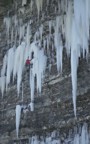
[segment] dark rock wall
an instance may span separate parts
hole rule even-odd
[[[30,103],[30,98],[29,79],[28,74],[25,69],[24,72],[23,80],[24,88],[24,102],[22,102],[22,100],[21,91],[19,97],[17,97],[16,83],[11,83],[9,87],[7,92],[4,93],[4,97],[0,96],[0,144],[13,144],[16,140],[18,144],[20,139],[23,139],[21,143],[28,143],[28,139],[30,135],[37,134],[44,135],[45,133],[50,132],[54,130],[58,130],[63,135],[64,133],[68,134],[69,130],[73,129],[73,127],[83,123],[87,121],[89,128],[90,126],[90,63],[89,65],[90,60],[89,58],[88,62],[84,59],[80,59],[80,64],[78,70],[78,80],[77,101],[77,118],[74,117],[73,107],[72,100],[71,76],[70,67],[70,60],[66,58],[66,54],[64,54],[63,63],[63,70],[62,75],[57,73],[56,65],[56,61],[52,66],[51,71],[50,73],[47,66],[47,71],[45,76],[45,80],[43,84],[42,93],[40,97],[39,94],[35,93],[35,111],[33,112],[28,111],[27,113],[21,115],[20,130],[19,134],[19,138],[18,142],[16,137],[15,124],[15,108],[17,104],[22,104],[26,105]],[[37,11],[33,10],[31,14],[30,10],[29,3],[29,0],[28,3],[25,7],[24,5],[25,11],[24,15],[19,13],[19,9],[21,8],[21,1],[17,1],[17,7],[16,5],[15,1],[14,1],[5,7],[4,8],[2,3],[2,9],[1,14],[2,18],[0,22],[1,24],[0,28],[1,32],[0,43],[0,68],[2,65],[2,60],[4,55],[7,51],[9,48],[7,45],[7,40],[5,34],[4,26],[2,21],[4,16],[7,15],[6,9],[8,11],[10,16],[16,13],[17,13],[19,18],[21,17],[25,23],[30,18],[34,20],[34,22],[32,25],[32,33],[36,33],[35,32],[41,23],[42,25],[42,23],[47,26],[47,21],[51,19],[55,19],[56,15],[58,15],[58,5],[57,1],[53,0],[50,0],[49,3],[47,10],[46,7],[46,1],[44,0],[43,9],[42,13],[40,13],[40,19],[38,21],[37,15]],[[54,6],[56,6],[56,12],[52,11]],[[45,34],[49,32],[45,29]],[[42,17],[41,16],[44,15],[44,18]],[[35,8],[32,9],[36,9],[36,5]],[[61,12],[64,14],[66,13]]]

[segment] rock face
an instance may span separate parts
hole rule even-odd
[[[67,61],[66,54],[64,51],[63,65],[63,69],[62,74],[58,74],[56,64],[56,58],[51,67],[51,71],[49,71],[49,64],[47,64],[46,74],[45,75],[45,79],[43,83],[42,92],[40,96],[36,91],[35,94],[35,108],[34,112],[28,111],[25,113],[22,112],[21,116],[20,125],[19,137],[18,140],[16,136],[15,115],[15,109],[17,104],[23,105],[27,106],[30,102],[29,75],[25,67],[23,74],[23,85],[24,85],[23,89],[24,97],[22,102],[22,88],[21,86],[20,96],[18,97],[17,95],[16,82],[10,84],[8,90],[4,93],[4,97],[0,96],[0,144],[13,144],[13,143],[17,144],[21,143],[24,144],[29,143],[29,138],[33,135],[37,135],[44,136],[48,133],[50,133],[57,130],[61,133],[61,138],[63,139],[68,135],[70,130],[74,131],[73,130],[75,126],[81,125],[85,122],[87,122],[89,128],[90,126],[90,94],[89,96],[90,90],[90,59],[88,56],[88,62],[84,59],[80,59],[79,64],[78,70],[77,95],[77,118],[75,118],[73,110],[72,97],[71,73],[70,66],[70,61],[69,57]],[[22,19],[24,23],[28,21],[30,18],[33,22],[32,23],[32,35],[36,32],[39,27],[42,23],[45,27],[45,28],[43,36],[47,34],[48,33],[47,22],[50,20],[54,20],[57,15],[61,15],[61,13],[58,13],[59,6],[58,5],[58,1],[54,0],[47,0],[47,2],[44,0],[43,5],[42,14],[40,11],[39,19],[37,12],[35,2],[34,3],[32,9],[32,13],[30,9],[31,4],[30,6],[31,1],[28,0],[27,3],[22,6],[22,2],[17,0],[18,1],[10,1],[8,6],[4,7],[6,4],[3,3],[3,0],[0,4],[1,5],[0,12],[0,66],[1,68],[2,64],[3,57],[9,48],[11,47],[8,46],[13,44],[8,45],[4,27],[3,22],[3,18],[8,15],[6,11],[8,10],[9,12],[9,16],[13,16],[16,12],[17,13],[18,19]],[[65,11],[62,11],[63,16],[65,13]],[[56,52],[54,50],[54,57]],[[47,3],[48,3],[47,9],[46,7]],[[56,6],[56,10],[54,12],[54,10]],[[18,41],[17,44],[18,46]],[[1,96],[1,91],[0,94]]]

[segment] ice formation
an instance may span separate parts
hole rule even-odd
[[[55,43],[56,51],[57,65],[57,68],[58,72],[62,72],[62,59],[63,47],[61,38],[61,34],[59,30],[60,30],[60,17],[57,17],[56,20],[55,33],[55,39],[54,37],[55,41],[54,39]]]
[[[8,40],[15,41],[14,44],[16,44],[17,38],[17,34],[18,36],[19,44],[17,48],[13,45],[11,49],[10,48],[4,58],[3,62],[3,66],[1,72],[1,76],[0,80],[1,82],[0,87],[3,95],[5,88],[7,89],[7,88],[13,73],[13,80],[17,77],[17,90],[19,95],[20,90],[20,86],[22,79],[22,75],[25,64],[27,58],[28,56],[31,60],[32,51],[34,53],[34,57],[32,61],[33,66],[30,70],[30,78],[31,100],[31,104],[34,101],[35,79],[37,80],[37,86],[36,84],[37,90],[40,94],[43,81],[46,65],[47,59],[45,55],[46,54],[48,55],[50,64],[49,68],[51,68],[51,61],[52,63],[51,56],[51,50],[49,49],[52,49],[52,54],[54,50],[54,46],[56,49],[56,53],[57,69],[61,74],[63,65],[62,63],[63,55],[63,38],[65,38],[65,45],[67,53],[67,54],[71,59],[71,72],[72,86],[72,90],[74,111],[75,117],[76,115],[76,106],[77,84],[77,70],[79,63],[79,56],[80,58],[83,54],[83,58],[87,58],[89,53],[88,46],[89,37],[90,21],[90,14],[89,9],[90,5],[90,1],[80,0],[67,1],[63,0],[65,1],[61,1],[59,8],[59,12],[61,11],[62,13],[66,12],[66,15],[61,15],[56,16],[56,19],[52,21],[49,20],[48,27],[48,34],[45,35],[47,36],[43,36],[44,26],[43,24],[39,27],[34,35],[33,40],[34,41],[31,41],[31,37],[33,36],[31,32],[31,24],[32,23],[28,22],[24,24],[21,18],[18,22],[16,14],[13,18],[5,17],[4,20],[4,24],[6,25]],[[38,18],[41,10],[42,11],[43,0],[35,0],[38,13]],[[22,5],[25,5],[27,1],[22,0]],[[12,26],[11,33],[11,38],[9,38],[10,28]],[[34,5],[33,1],[31,0],[31,7]],[[52,27],[54,30],[53,35],[52,32]],[[47,4],[50,2],[47,0]],[[14,24],[12,25],[12,20]],[[15,32],[15,37],[14,34],[14,30]],[[32,104],[32,108],[33,110],[33,106]]]
[[[7,54],[7,70],[6,77],[7,75],[6,80],[6,90],[7,88],[7,87],[10,82],[11,75],[13,71],[14,65],[14,53],[15,47],[14,47],[10,49],[9,50]]]
[[[42,11],[43,0],[35,0],[36,2],[36,4],[38,12],[38,18],[41,10]]]
[[[26,5],[27,4],[27,0],[22,0],[22,6]]]
[[[81,133],[81,135],[77,133],[78,134],[75,134],[73,142],[73,144],[89,144],[90,143],[89,136],[89,135],[86,124],[84,125],[83,125]]]
[[[57,131],[53,131],[50,135],[50,133],[46,136],[45,137],[41,136],[40,137],[40,138],[37,136],[36,135],[29,138],[29,144],[89,144],[90,142],[89,136],[89,132],[88,132],[86,124],[85,125],[84,124],[82,128],[83,129],[79,128],[79,132],[75,132],[70,134],[67,138],[63,138],[63,141],[61,137],[60,138],[60,133]]]
[[[38,92],[42,93],[41,92],[41,86],[43,79],[43,75],[45,71],[46,65],[46,59],[47,61],[45,54],[44,56],[44,51],[42,48],[41,51],[37,45],[37,43],[33,42],[31,45],[31,50],[30,48],[31,53],[34,52],[34,59],[32,60],[33,66],[31,70],[30,68],[30,81],[31,95],[31,101],[35,100],[34,99],[34,88],[35,90],[34,85],[34,80],[36,76],[37,82],[37,88]]]
[[[31,111],[34,111],[34,102],[32,102],[27,106],[29,106]]]
[[[67,10],[65,22],[65,33],[66,41],[66,45],[67,55],[71,54],[70,53],[71,43],[71,31],[72,23],[73,15],[72,11],[73,11],[72,7],[72,3],[69,1],[68,0],[68,5]]]
[[[20,122],[21,112],[21,106],[20,105],[16,105],[16,131],[17,137],[18,139],[19,129]]]
[[[85,1],[81,0],[79,2],[79,4],[77,0],[74,0],[74,13],[72,23],[71,41],[71,67],[72,83],[72,91],[73,97],[74,113],[76,117],[76,101],[77,79],[77,74],[78,60],[81,55],[81,53],[83,53],[83,57],[85,57],[85,53],[87,57],[88,55],[88,48],[89,32],[89,27],[90,23],[89,18],[88,14],[89,16],[88,6]],[[80,4],[80,8],[79,6]]]

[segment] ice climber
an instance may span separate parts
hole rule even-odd
[[[30,60],[29,55],[26,61],[27,73],[30,69],[31,67],[32,69],[33,65],[34,53],[33,51],[31,54],[31,58]]]
[[[34,57],[34,52],[32,52],[31,59],[29,59],[29,55],[26,61],[26,65],[32,65],[32,62],[31,62]]]

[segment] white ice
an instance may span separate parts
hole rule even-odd
[[[14,47],[10,49],[9,50],[7,54],[7,71],[6,76],[7,74],[6,81],[6,90],[8,86],[8,85],[10,82],[10,78],[11,78],[14,66],[14,57],[15,47]]]
[[[35,77],[36,77],[37,83],[37,90],[40,94],[41,92],[41,88],[43,80],[43,74],[45,73],[46,63],[47,60],[45,54],[44,56],[44,52],[43,49],[40,50],[36,43],[33,42],[31,45],[30,51],[32,51],[30,53],[34,52],[34,57],[32,61],[33,66],[32,67],[30,70],[30,81],[31,95],[31,100],[33,100],[34,94],[35,85],[34,82]]]
[[[60,17],[57,17],[56,20],[55,33],[54,39],[56,50],[57,66],[57,68],[58,72],[62,72],[62,61],[63,51],[63,47],[61,38],[61,34],[59,30],[60,28]]]
[[[18,139],[19,129],[20,123],[21,111],[21,106],[20,105],[16,105],[16,131],[17,137]]]
[[[29,144],[89,144],[90,142],[89,136],[90,138],[89,133],[90,132],[88,132],[86,124],[84,125],[83,126],[80,132],[75,132],[69,135],[71,136],[68,137],[63,139],[63,142],[61,141],[62,139],[60,135],[60,133],[58,136],[52,137],[52,135],[51,137],[52,133],[50,134],[49,132],[49,136],[43,136],[45,137],[41,136],[40,135],[40,139],[38,136],[33,136],[29,138]]]
[[[38,16],[39,18],[40,10],[42,11],[43,0],[35,0],[36,2],[36,4],[38,12]]]
[[[27,4],[27,0],[22,0],[22,6],[26,5]]]

